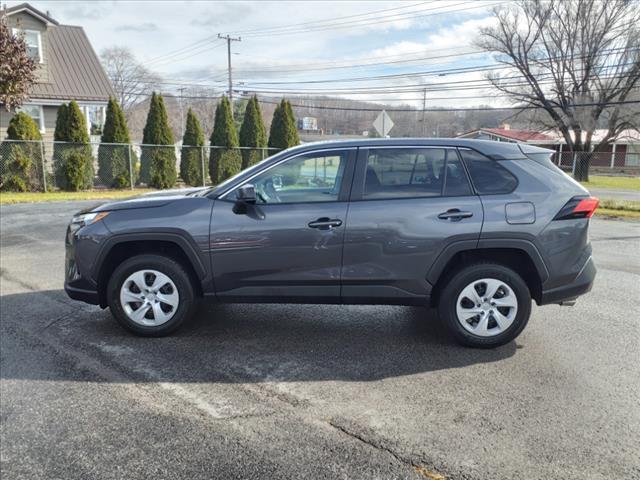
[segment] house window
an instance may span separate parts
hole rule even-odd
[[[86,117],[90,135],[101,135],[104,124],[105,118],[105,106],[101,105],[90,105],[86,107]]]
[[[23,35],[27,48],[27,52],[28,56],[34,59],[40,63],[43,63],[41,33],[36,30],[26,30],[14,28],[13,31],[13,35]]]
[[[44,116],[43,111],[43,107],[40,105],[24,105],[15,109],[19,112],[23,112],[30,116],[34,120],[38,126],[41,133],[45,132]]]

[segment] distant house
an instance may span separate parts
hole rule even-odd
[[[557,143],[557,137],[540,132],[530,130],[512,129],[508,124],[504,124],[499,128],[481,128],[458,135],[458,138],[466,138],[479,139],[517,143],[525,143],[550,148]]]
[[[44,140],[52,142],[55,126],[57,109],[60,104],[75,100],[81,108],[87,120],[88,131],[92,134],[99,134],[103,125],[108,97],[115,95],[105,72],[82,27],[66,25],[61,25],[47,13],[43,13],[26,3],[6,8],[7,23],[15,34],[23,34],[28,47],[28,54],[38,62],[36,74],[36,83],[30,93],[30,100],[18,109],[29,114],[39,126]],[[0,140],[6,137],[6,130],[13,113],[0,109]]]
[[[556,131],[543,131],[511,129],[509,125],[505,124],[498,128],[481,128],[458,135],[457,138],[469,138],[529,144],[554,150],[560,154],[556,156],[557,161],[566,164],[571,154],[566,151],[566,143],[562,135]],[[640,132],[633,130],[625,130],[619,134],[615,141],[593,156],[591,162],[592,166],[607,167],[640,167]],[[592,144],[596,145],[606,134],[606,130],[598,129],[593,132]]]

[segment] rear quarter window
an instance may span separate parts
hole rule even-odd
[[[460,153],[468,169],[473,185],[478,193],[487,195],[492,194],[507,194],[512,192],[516,187],[518,182],[515,176],[511,173],[497,161],[488,158],[472,150],[460,149]]]

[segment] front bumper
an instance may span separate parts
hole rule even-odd
[[[80,228],[70,225],[67,229],[65,240],[65,261],[64,290],[71,299],[77,300],[96,305],[100,304],[97,282],[91,275],[93,263],[102,240],[108,232],[102,222],[97,222],[88,226]]]
[[[81,301],[89,304],[98,305],[100,304],[99,295],[97,291],[92,290],[88,290],[72,287],[65,283],[64,289],[67,294],[71,299]]]
[[[571,283],[552,289],[543,291],[541,297],[540,305],[553,304],[557,304],[571,300],[590,291],[594,281],[597,270],[592,258],[590,256],[580,272]]]

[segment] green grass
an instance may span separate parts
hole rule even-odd
[[[121,199],[152,191],[151,189],[137,189],[135,190],[98,190],[74,192],[55,191],[53,192],[0,192],[0,205],[14,204],[19,203],[34,203],[64,201]]]
[[[640,191],[640,177],[605,176],[591,175],[589,181],[590,182],[581,182],[587,188],[601,188],[612,189],[635,190]]]
[[[601,201],[599,208],[594,212],[598,216],[620,217],[629,218],[640,218],[640,201],[616,200],[605,199]]]

